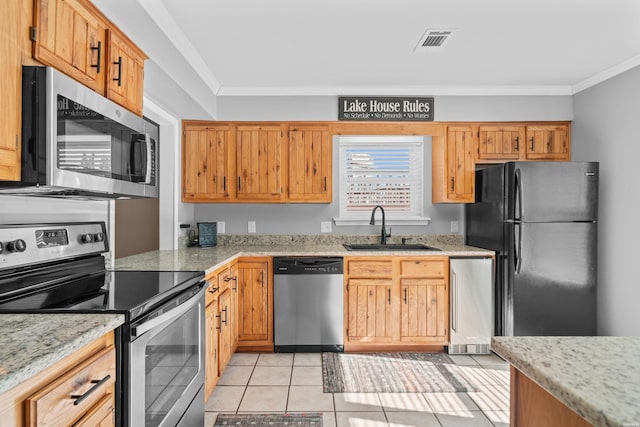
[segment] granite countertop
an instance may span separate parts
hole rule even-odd
[[[421,250],[405,251],[348,251],[341,244],[303,243],[295,242],[262,245],[250,244],[237,244],[211,247],[207,248],[191,247],[182,247],[176,250],[157,250],[122,258],[116,259],[112,268],[119,270],[191,270],[204,271],[206,275],[222,265],[240,256],[386,256],[408,256],[412,255],[431,256],[493,256],[495,252],[460,244],[444,242],[430,245],[442,250],[438,251],[425,251]]]
[[[0,314],[0,394],[1,394],[37,374],[96,339],[116,328],[124,323],[124,316],[117,314]]]
[[[493,337],[491,349],[555,397],[595,426],[640,426],[640,337]]]

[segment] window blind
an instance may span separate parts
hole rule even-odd
[[[340,162],[340,216],[345,217],[366,217],[377,204],[383,206],[389,217],[397,219],[408,218],[417,218],[422,216],[423,150],[423,139],[419,137],[375,137],[341,137],[339,142]]]

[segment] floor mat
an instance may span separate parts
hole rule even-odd
[[[324,352],[322,356],[322,368],[324,392],[329,393],[362,392],[413,393],[440,392],[465,392],[478,390],[460,371],[450,357],[443,353],[422,353],[414,352],[392,353],[334,353]]]
[[[290,427],[322,427],[322,413],[302,413],[300,414],[219,414],[216,419],[214,427],[248,426],[255,427],[279,427],[283,426]]]

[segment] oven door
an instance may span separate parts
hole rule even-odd
[[[204,290],[204,282],[186,291],[164,305],[131,324],[129,331],[130,339],[125,345],[125,377],[123,381],[126,386],[124,393],[126,397],[124,416],[125,424],[132,427],[147,426],[176,426],[182,424],[183,420],[192,420],[196,416],[198,425],[204,424],[204,404],[202,392],[204,381]]]

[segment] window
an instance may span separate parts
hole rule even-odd
[[[384,206],[387,220],[408,223],[424,224],[428,219],[423,217],[423,182],[424,138],[411,136],[340,136],[339,141],[339,188],[340,218],[335,219],[336,224],[361,223],[364,219],[368,222],[372,209],[377,205]]]

